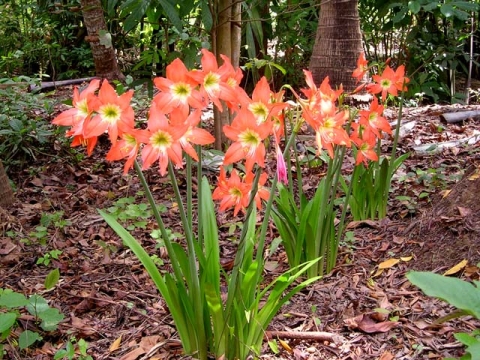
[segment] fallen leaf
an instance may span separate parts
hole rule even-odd
[[[293,351],[291,347],[290,347],[288,343],[283,340],[279,339],[279,342],[281,345],[287,352],[292,353]]]
[[[409,256],[407,257],[400,257],[401,260],[405,262],[411,261],[413,258],[413,256]]]
[[[363,220],[359,221],[352,221],[348,223],[347,228],[348,229],[353,229],[361,227],[365,227],[378,228],[378,223],[377,221],[367,220]]]
[[[461,270],[467,265],[468,261],[464,259],[465,260],[463,260],[448,270],[442,275],[446,275],[444,276],[455,274]]]
[[[445,190],[441,193],[443,193],[443,196],[441,197],[445,198],[450,194],[452,190],[450,188],[449,190]]]
[[[371,314],[363,314],[353,318],[344,320],[347,326],[351,329],[358,329],[363,331],[367,333],[387,332],[393,328],[397,327],[401,323],[392,321],[375,322],[371,317]]]
[[[386,260],[379,264],[378,267],[380,269],[386,269],[390,268],[394,266],[400,262],[400,259],[392,258],[387,260]]]
[[[471,181],[478,179],[480,176],[480,170],[478,167],[473,174],[469,176],[468,180],[472,180]]]
[[[380,357],[379,360],[391,360],[395,357],[388,351],[384,352]]]
[[[122,338],[122,336],[120,336],[110,345],[109,350],[111,352],[112,352],[118,349],[120,346]]]
[[[461,217],[465,217],[469,215],[470,213],[471,215],[472,210],[468,208],[458,206],[457,209]]]

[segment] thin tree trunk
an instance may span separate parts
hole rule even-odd
[[[339,87],[341,83],[346,91],[350,91],[355,89],[356,85],[355,79],[352,78],[352,72],[356,67],[356,62],[360,53],[363,51],[358,8],[358,0],[322,0],[321,4],[319,22],[317,30],[316,39],[310,63],[310,69],[316,83],[321,83],[327,75],[330,79],[330,83],[333,88]]]
[[[95,66],[96,75],[101,78],[105,78],[109,80],[113,80],[118,79],[123,80],[124,76],[119,70],[114,49],[112,45],[102,45],[100,42],[101,31],[107,31],[106,24],[102,7],[101,0],[81,0],[82,13],[88,34],[85,40],[90,43]]]
[[[11,205],[13,204],[14,200],[14,194],[9,182],[9,180],[6,173],[1,160],[0,161],[0,207],[2,207],[6,209]]]

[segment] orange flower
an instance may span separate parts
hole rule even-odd
[[[384,110],[384,106],[378,104],[378,98],[375,97],[371,104],[369,110],[364,110],[360,111],[360,118],[359,123],[363,125],[368,128],[379,138],[381,137],[379,130],[384,131],[389,134],[393,133],[392,132],[391,127],[389,123],[382,115]]]
[[[134,127],[134,113],[130,103],[133,93],[132,89],[118,97],[113,87],[105,80],[104,80],[99,91],[98,98],[93,99],[96,101],[95,110],[97,114],[90,119],[85,125],[84,134],[86,138],[98,136],[107,131],[111,142],[114,146],[120,135],[126,132],[130,132]]]
[[[269,122],[258,124],[254,115],[248,109],[241,109],[230,125],[225,125],[223,129],[226,136],[235,142],[228,148],[224,158],[224,165],[232,164],[242,159],[246,159],[246,172],[251,172],[255,163],[264,168],[265,148],[263,141],[264,139],[269,136],[272,126]]]
[[[121,136],[121,140],[117,141],[115,145],[113,145],[107,154],[105,158],[109,161],[114,161],[123,159],[127,157],[124,167],[124,174],[127,174],[129,169],[132,168],[135,158],[136,160],[141,143],[146,143],[148,140],[148,132],[145,130],[138,129],[134,129],[129,133],[123,133]]]
[[[196,161],[198,161],[198,156],[191,143],[198,145],[205,145],[213,143],[215,139],[208,131],[197,127],[201,120],[202,109],[197,109],[190,114],[185,120],[178,108],[170,113],[170,121],[171,125],[188,126],[185,132],[178,140],[183,150],[192,158]]]
[[[171,125],[166,117],[160,110],[156,104],[152,103],[149,116],[147,129],[148,131],[148,139],[141,153],[143,164],[142,169],[148,169],[155,161],[159,160],[159,170],[161,175],[165,176],[169,159],[178,167],[182,167],[182,148],[179,140],[185,133],[189,125]]]
[[[273,102],[274,96],[270,89],[267,79],[263,76],[257,83],[254,90],[252,94],[252,100],[248,107],[248,108],[256,118],[258,124],[271,120],[272,116],[278,116],[281,111],[289,105],[282,102]]]
[[[352,76],[353,77],[357,79],[357,83],[364,78],[364,77],[368,70],[368,63],[366,59],[365,58],[365,54],[362,52],[359,57],[357,61],[357,68],[353,71]]]
[[[71,147],[84,146],[86,147],[87,151],[87,155],[90,156],[94,149],[98,139],[98,137],[84,138],[83,135],[74,135],[72,140]]]
[[[222,75],[222,79],[226,85],[231,87],[235,92],[236,99],[232,102],[225,100],[226,104],[231,110],[235,111],[239,109],[239,107],[246,106],[251,100],[242,87],[240,87],[240,83],[243,77],[243,71],[239,68],[235,69],[231,63],[230,59],[226,55],[221,54],[220,56],[224,62],[220,67],[218,72]]]
[[[94,95],[95,91],[99,88],[100,83],[100,79],[93,79],[90,83],[82,92],[79,92],[77,87],[74,88],[74,92],[72,104],[73,108],[65,111],[58,115],[52,122],[54,125],[69,126],[73,127],[65,134],[68,136],[83,136],[84,121],[89,118],[94,110],[92,106],[93,105],[90,100]]]
[[[221,168],[217,186],[212,195],[213,200],[221,200],[220,205],[220,211],[224,211],[229,208],[234,207],[234,216],[236,216],[241,209],[243,211],[248,205],[249,200],[250,186],[241,180],[241,179],[234,168],[229,179],[226,178],[226,173],[224,168]]]
[[[396,71],[387,66],[381,75],[373,75],[372,77],[375,83],[367,86],[367,91],[373,94],[382,93],[382,101],[385,101],[387,94],[388,93],[394,96],[398,96],[398,91],[402,91],[406,90],[406,86],[404,84],[408,83],[409,79],[404,76],[405,69],[403,65],[398,67]]]
[[[316,133],[316,140],[319,151],[324,148],[332,159],[334,157],[333,148],[333,144],[349,146],[351,145],[349,136],[343,127],[349,116],[349,112],[346,110],[339,112],[326,115],[320,115],[313,117],[309,111],[304,111],[303,115],[304,115],[306,121],[312,126]]]
[[[210,99],[217,107],[221,112],[223,109],[220,100],[232,103],[237,101],[237,95],[234,88],[226,83],[227,79],[231,78],[230,69],[227,67],[219,68],[215,55],[206,49],[202,49],[202,53],[203,55],[201,61],[202,67],[202,71],[193,71],[189,73],[190,77],[201,85],[201,91],[210,98]]]
[[[270,191],[264,186],[266,182],[268,177],[267,173],[262,172],[259,179],[258,184],[258,188],[254,198],[255,204],[256,202],[257,209],[261,210],[261,200],[268,201],[270,195]],[[250,201],[252,186],[253,188],[253,182],[255,178],[255,174],[252,172],[248,172],[245,177],[245,182],[249,187],[249,192],[247,204],[248,206],[248,201]]]
[[[360,141],[356,141],[357,149],[356,161],[356,165],[358,165],[362,162],[366,165],[368,164],[368,160],[374,161],[378,161],[378,156],[374,148],[374,144],[371,144],[370,142],[359,140]]]
[[[166,78],[160,77],[155,78],[154,82],[156,86],[161,92],[155,96],[154,100],[164,113],[170,113],[175,107],[180,107],[185,117],[188,115],[190,109],[189,106],[199,109],[203,109],[207,105],[198,90],[194,90],[199,84],[190,77],[187,69],[183,62],[178,58],[166,67]]]

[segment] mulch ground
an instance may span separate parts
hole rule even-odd
[[[477,217],[480,205],[468,182],[477,180],[480,148],[477,140],[428,154],[414,151],[399,170],[392,187],[388,218],[378,221],[352,222],[348,225],[349,238],[341,244],[337,265],[331,273],[293,298],[274,319],[269,329],[288,332],[292,336],[301,332],[302,338],[277,340],[279,352],[275,355],[265,342],[261,359],[436,359],[462,356],[464,347],[452,336],[459,331],[469,332],[480,327],[479,321],[466,317],[437,324],[436,320],[450,313],[453,309],[442,301],[425,296],[407,281],[405,273],[411,269],[430,270],[441,273],[465,259],[468,263],[454,275],[470,281],[479,279],[480,239]],[[133,255],[99,216],[96,209],[106,209],[116,205],[119,199],[134,197],[139,201],[140,182],[133,176],[122,177],[122,164],[107,163],[102,157],[109,143],[105,138],[95,156],[89,158],[72,154],[66,147],[56,144],[50,156],[39,158],[27,168],[9,175],[17,186],[16,203],[8,212],[0,209],[0,288],[9,288],[27,295],[39,293],[66,316],[56,332],[44,333],[42,342],[26,351],[15,350],[14,341],[6,342],[7,359],[49,359],[73,337],[85,339],[89,343],[88,353],[95,359],[159,359],[184,358],[169,312],[146,273]],[[404,109],[404,123],[409,130],[402,134],[399,152],[409,152],[421,144],[449,141],[475,136],[480,130],[478,119],[470,119],[458,124],[446,124],[440,120],[441,113],[468,109],[464,106],[434,106]],[[158,202],[165,205],[166,223],[177,232],[179,225],[177,209],[173,205],[169,181],[150,170],[147,176]],[[242,219],[229,213],[219,218],[222,231],[222,260],[228,262],[236,254],[235,231]],[[144,226],[133,230],[133,234],[167,266],[168,261],[163,250],[149,234],[156,229],[151,218]],[[280,246],[270,257],[265,276],[266,282],[287,269],[285,254]],[[61,280],[53,289],[45,291],[44,278],[52,268],[60,268]],[[36,262],[54,248],[62,253],[47,266]],[[304,178],[315,188],[319,170],[305,169]],[[35,329],[37,325],[24,317],[12,337],[24,328]],[[315,339],[313,334],[320,331],[334,335],[330,341]],[[47,235],[41,239],[37,228],[49,220]],[[54,214],[60,214],[67,223],[55,223]],[[394,121],[395,111],[391,109],[390,120]],[[467,107],[478,111],[479,105]],[[270,241],[277,235],[272,231]]]

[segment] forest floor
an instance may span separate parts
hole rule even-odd
[[[391,193],[387,218],[379,221],[349,222],[348,236],[341,245],[337,265],[332,273],[292,298],[274,319],[269,329],[304,333],[304,339],[284,339],[284,343],[277,341],[280,353],[274,354],[265,341],[261,359],[436,359],[462,356],[464,348],[453,336],[457,331],[469,332],[480,327],[479,322],[468,316],[436,325],[435,321],[453,311],[452,307],[439,300],[427,297],[407,281],[405,275],[410,269],[429,270],[442,273],[464,260],[468,262],[453,275],[468,280],[478,280],[480,273],[480,236],[478,191],[470,191],[467,183],[480,177],[480,125],[478,117],[451,125],[441,121],[440,115],[449,111],[480,110],[480,106],[431,106],[404,109],[404,129],[398,151],[412,153],[396,174]],[[109,141],[103,138],[94,156],[86,157],[57,144],[50,155],[41,157],[19,173],[9,174],[17,186],[16,203],[11,211],[0,210],[0,288],[9,288],[27,295],[39,293],[66,316],[56,331],[44,334],[39,347],[21,352],[7,343],[7,359],[50,359],[69,340],[84,338],[88,343],[88,353],[95,359],[183,359],[174,326],[163,301],[139,262],[101,218],[96,209],[110,209],[118,214],[125,211],[131,201],[145,202],[138,193],[140,186],[136,176],[122,176],[122,164],[103,160]],[[153,170],[146,174],[159,203],[166,204],[164,215],[175,236],[179,225],[177,208],[171,205],[172,195],[169,181]],[[127,225],[146,220],[145,228],[136,228],[133,233],[159,260],[169,264],[164,252],[150,235],[154,228],[153,220],[137,209],[123,219]],[[222,261],[232,260],[236,251],[235,234],[243,219],[228,213],[220,219]],[[269,256],[265,276],[266,282],[287,269],[286,257],[281,246]],[[305,188],[314,189],[324,168],[304,169]],[[418,145],[466,139],[470,142],[445,148],[430,146],[428,154],[414,149]],[[47,291],[44,287],[45,276],[54,268],[60,269],[61,279],[54,288]],[[334,334],[333,341],[320,341],[308,337],[314,330]],[[26,315],[22,315],[17,333],[23,328],[36,329],[36,324]],[[388,120],[395,121],[396,109],[387,109]],[[58,259],[51,257],[49,264],[44,263],[53,250],[59,250]],[[268,243],[277,236],[272,229]]]

